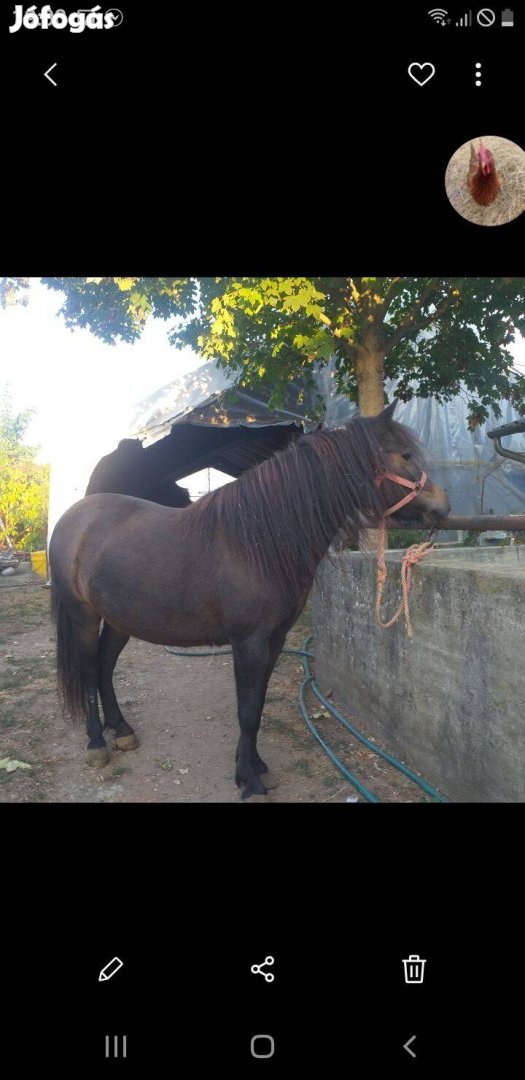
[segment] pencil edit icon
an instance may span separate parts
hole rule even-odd
[[[98,981],[100,982],[107,981],[115,975],[123,966],[123,962],[118,957],[114,957],[99,973]]]

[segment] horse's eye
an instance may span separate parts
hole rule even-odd
[[[408,452],[405,452],[401,455],[404,460],[410,460],[412,456],[412,452],[410,451],[406,451]]]

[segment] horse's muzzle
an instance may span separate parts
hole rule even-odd
[[[392,525],[396,525],[413,529],[420,529],[424,527],[431,528],[439,528],[440,524],[447,518],[450,511],[450,506],[445,507],[436,505],[418,513],[416,509],[411,516],[408,512],[406,515],[398,514],[393,515],[391,519]]]
[[[422,520],[424,524],[430,527],[438,527],[448,516],[450,512],[450,505],[447,500],[447,506],[437,505],[428,509],[422,513]]]

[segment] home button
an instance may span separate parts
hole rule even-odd
[[[261,1059],[268,1059],[274,1056],[275,1045],[273,1037],[269,1035],[254,1035],[251,1040],[251,1054],[254,1058]]]

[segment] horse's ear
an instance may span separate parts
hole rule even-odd
[[[388,423],[392,420],[395,409],[397,404],[397,400],[395,400],[385,408],[380,415],[380,419]]]

